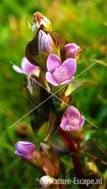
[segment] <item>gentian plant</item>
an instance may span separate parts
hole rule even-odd
[[[34,142],[28,141],[20,141],[16,143],[16,147],[15,154],[22,159],[26,160],[31,163],[42,171],[42,176],[40,179],[40,183],[41,187],[59,188],[65,188],[65,186],[58,184],[54,184],[54,179],[59,178],[63,176],[61,157],[64,155],[68,156],[72,161],[74,165],[74,172],[78,178],[84,178],[84,173],[79,156],[79,152],[81,148],[81,140],[77,134],[82,132],[85,121],[85,117],[81,114],[75,104],[71,104],[71,95],[65,95],[68,88],[75,78],[76,72],[78,68],[77,58],[80,51],[80,46],[74,43],[70,43],[66,44],[61,36],[57,33],[52,31],[52,25],[50,20],[39,12],[33,14],[32,32],[34,32],[34,36],[32,40],[28,43],[25,50],[25,54],[21,64],[21,68],[13,64],[13,69],[17,72],[25,75],[27,79],[27,88],[30,93],[31,90],[30,96],[33,101],[35,107],[40,105],[42,102],[42,104],[36,111],[32,111],[33,121],[31,115],[31,123],[34,134],[36,138]],[[87,188],[86,184],[81,186],[81,188]],[[41,132],[45,131],[42,133],[43,137],[39,138]],[[60,140],[61,141],[61,145],[57,142]]]

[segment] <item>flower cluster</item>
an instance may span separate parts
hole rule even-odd
[[[51,89],[47,91],[47,96],[50,95],[49,92],[58,87],[62,86],[62,85],[66,86],[74,79],[77,69],[77,58],[79,51],[80,53],[80,48],[77,44],[73,43],[64,44],[62,39],[59,35],[52,31],[52,25],[49,19],[40,13],[34,13],[33,18],[32,30],[34,33],[34,38],[29,44],[26,49],[25,56],[22,60],[21,68],[13,64],[13,68],[17,73],[25,74],[29,83],[29,80],[33,75],[36,83],[37,78],[39,82],[46,85],[43,87]],[[21,141],[16,143],[16,149],[15,154],[23,159],[29,160],[37,166],[41,167],[48,176],[45,177],[47,178],[51,176],[56,176],[59,172],[59,168],[55,164],[53,165],[52,160],[48,157],[50,157],[49,152],[46,147],[41,150],[36,148],[34,143]],[[74,131],[79,131],[84,124],[85,120],[84,116],[80,113],[78,109],[73,106],[69,106],[62,112],[62,116],[60,119],[60,124],[58,126],[64,133],[68,132],[72,133]],[[53,106],[48,106],[52,108],[51,109],[48,110],[48,114],[53,111],[52,109]],[[44,66],[41,68],[41,58],[43,61]],[[59,160],[55,156],[57,165]],[[43,98],[44,94],[42,94],[42,98],[40,96],[39,100]],[[30,87],[33,87],[32,84],[30,83]],[[57,116],[57,114],[55,119],[59,119]],[[51,183],[53,179],[50,179],[50,183]],[[36,90],[35,94],[39,92]],[[44,181],[45,176],[42,180]]]
[[[61,59],[63,58],[59,55],[62,53],[58,54],[54,54],[56,47],[59,53],[60,50],[58,46],[57,47],[54,39],[50,32],[50,28],[51,23],[48,18],[44,17],[41,13],[38,12],[33,15],[33,21],[32,30],[33,32],[37,32],[38,36],[38,42],[37,40],[38,45],[38,49],[39,53],[43,52],[48,53],[48,57],[46,62],[46,66],[47,70],[45,77],[48,82],[54,86],[65,85],[63,84],[69,83],[73,79],[76,72],[77,66],[77,64],[76,57],[80,50],[80,47],[74,43],[69,43],[64,45],[63,50],[64,58],[63,62]],[[13,65],[13,69],[18,72],[21,73],[28,75],[34,74],[34,75],[38,76],[40,71],[40,69],[37,65],[33,65],[25,56],[22,61],[22,68],[17,67],[19,66]],[[38,33],[37,31],[38,29]]]

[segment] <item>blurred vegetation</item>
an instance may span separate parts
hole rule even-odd
[[[87,120],[84,129],[85,137],[85,141],[92,139],[103,149],[107,150],[107,98],[107,21],[107,1],[103,0],[63,0],[32,0],[28,1],[24,0],[1,0],[0,3],[0,76],[0,147],[0,189],[12,189],[16,188],[31,189],[37,188],[35,178],[39,178],[41,173],[30,165],[29,165],[15,157],[14,152],[14,144],[19,140],[23,140],[23,138],[16,135],[15,127],[10,127],[14,122],[31,109],[32,105],[26,92],[24,76],[16,73],[12,70],[12,63],[19,65],[24,54],[25,47],[28,41],[31,40],[33,35],[31,31],[28,27],[28,21],[32,22],[32,15],[35,11],[39,11],[46,15],[50,19],[52,20],[54,30],[60,33],[64,38],[66,42],[72,41],[81,46],[83,50],[80,57],[78,67],[78,71],[77,75],[91,64],[96,63],[91,69],[78,77],[78,82],[89,80],[73,93],[73,99],[81,111],[86,117],[89,120],[95,124],[98,128],[93,127]],[[106,179],[107,176],[106,167],[100,163],[95,165]],[[30,128],[30,119],[28,115],[27,119],[22,120],[23,124],[27,124]],[[30,136],[26,135],[25,139],[34,140],[31,132]],[[68,169],[70,169],[69,165],[66,165]],[[65,158],[65,164],[68,162]]]

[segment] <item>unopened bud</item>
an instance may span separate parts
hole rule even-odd
[[[80,46],[76,45],[78,44],[73,43],[69,43],[65,45],[64,48],[65,58],[76,58],[77,55],[80,51]]]
[[[46,33],[42,30],[40,30],[38,34],[38,46],[39,52],[43,51],[44,52],[51,53],[53,49],[54,45],[53,40],[50,34],[48,33]]]
[[[15,154],[23,159],[30,160],[32,159],[32,155],[35,150],[36,152],[36,148],[34,144],[30,142],[26,141],[20,141],[16,143],[16,149]]]
[[[45,16],[39,12],[37,12],[33,14],[33,20],[32,31],[34,32],[38,29],[42,27],[42,29],[44,29],[46,31],[51,31],[52,29],[52,25],[50,20]]]

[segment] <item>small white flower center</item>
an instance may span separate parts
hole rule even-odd
[[[65,68],[67,67],[61,66],[57,68],[56,69],[53,73],[54,78],[59,82],[59,83],[67,80],[70,79],[70,74],[68,70]]]
[[[72,117],[70,118],[69,119],[69,125],[71,125],[73,127],[77,127],[79,124],[79,119]]]

